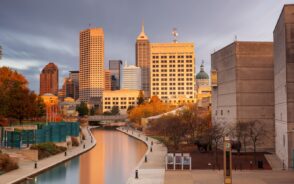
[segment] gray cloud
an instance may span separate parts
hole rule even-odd
[[[39,71],[50,61],[54,61],[60,69],[60,83],[69,70],[78,69],[78,41],[79,31],[88,27],[88,25],[103,27],[105,32],[105,64],[107,68],[108,59],[119,59],[128,60],[128,63],[134,63],[134,50],[135,40],[139,32],[142,20],[144,20],[146,32],[152,42],[168,42],[172,40],[171,31],[173,27],[178,27],[180,41],[194,42],[196,47],[196,54],[197,70],[199,70],[200,61],[204,58],[207,72],[210,68],[210,54],[233,41],[236,34],[239,40],[251,40],[272,41],[272,32],[284,3],[293,3],[293,0],[245,0],[181,0],[80,0],[0,0],[0,43],[4,50],[4,58],[0,61],[0,65],[7,65],[20,71],[27,77],[33,90],[39,91]]]

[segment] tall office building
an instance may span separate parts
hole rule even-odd
[[[72,83],[71,81],[73,88],[73,95],[72,95],[75,100],[77,100],[79,97],[79,71],[70,71],[69,75],[69,79],[71,79]]]
[[[79,94],[80,100],[84,102],[88,102],[92,98],[102,97],[102,95],[104,88],[104,33],[102,28],[90,28],[80,32],[80,53],[79,86]]]
[[[104,70],[104,90],[108,91],[111,90],[111,74],[110,70]]]
[[[238,123],[247,123],[250,121],[259,121],[264,124],[264,130],[267,130],[268,134],[263,140],[262,148],[273,148],[274,142],[274,98],[273,47],[273,42],[241,42],[237,41],[217,51],[211,55],[211,69],[217,77],[211,76],[218,81],[212,81],[212,122],[229,127],[233,127]]]
[[[195,94],[195,58],[194,43],[151,43],[151,66],[150,70],[151,76],[151,96],[157,96],[163,101],[175,104],[184,103],[196,103]]]
[[[142,89],[141,82],[141,68],[131,65],[129,66],[124,66],[123,71],[123,76],[122,89],[129,89],[140,90]]]
[[[46,93],[50,93],[57,96],[58,94],[58,70],[57,66],[53,63],[49,63],[43,68],[40,74],[40,95],[42,95]]]
[[[144,92],[145,97],[150,97],[150,43],[147,36],[144,31],[144,24],[142,24],[142,28],[141,32],[137,38],[136,41],[136,66],[141,68],[142,72],[141,75],[142,85],[142,89]]]
[[[275,146],[277,155],[285,165],[287,167],[294,167],[294,99],[294,35],[294,5],[285,5],[282,11],[278,21],[274,30],[274,80],[275,102]]]
[[[111,76],[111,90],[118,90],[120,89],[121,77],[121,72],[122,60],[109,60],[109,68]]]

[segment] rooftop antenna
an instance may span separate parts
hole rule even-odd
[[[172,34],[174,38],[173,41],[175,43],[179,42],[178,41],[177,39],[179,35],[176,28],[173,28]]]

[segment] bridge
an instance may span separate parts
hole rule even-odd
[[[126,115],[93,115],[95,116],[90,116],[88,117],[88,121],[117,121],[121,120],[122,121],[127,119],[129,117]]]

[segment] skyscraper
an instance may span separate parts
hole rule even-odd
[[[54,95],[58,95],[58,70],[57,66],[53,63],[48,63],[43,69],[40,74],[40,95],[42,95],[46,93],[50,93]]]
[[[80,53],[79,88],[79,96],[81,101],[88,102],[91,98],[102,97],[102,93],[104,89],[104,33],[102,28],[90,28],[80,32]]]
[[[107,91],[111,90],[111,77],[110,70],[104,70],[104,90],[108,90]]]
[[[136,41],[136,66],[141,68],[142,72],[141,71],[142,89],[144,92],[145,97],[150,97],[150,43],[148,38],[144,31],[144,24],[142,24],[142,27],[141,32],[137,38]]]
[[[111,76],[111,90],[119,90],[120,88],[121,76],[121,72],[122,60],[109,60],[109,68]]]
[[[70,71],[69,78],[71,79],[73,87],[73,97],[76,101],[79,97],[79,71]]]
[[[123,77],[122,88],[125,89],[129,89],[140,90],[142,89],[141,82],[141,68],[137,67],[133,65],[129,65],[131,66],[124,66],[123,71]]]
[[[151,80],[151,96],[157,96],[163,101],[175,104],[184,103],[196,103],[195,94],[195,58],[194,43],[151,43],[151,52],[150,50],[151,58],[151,66],[150,70]]]

